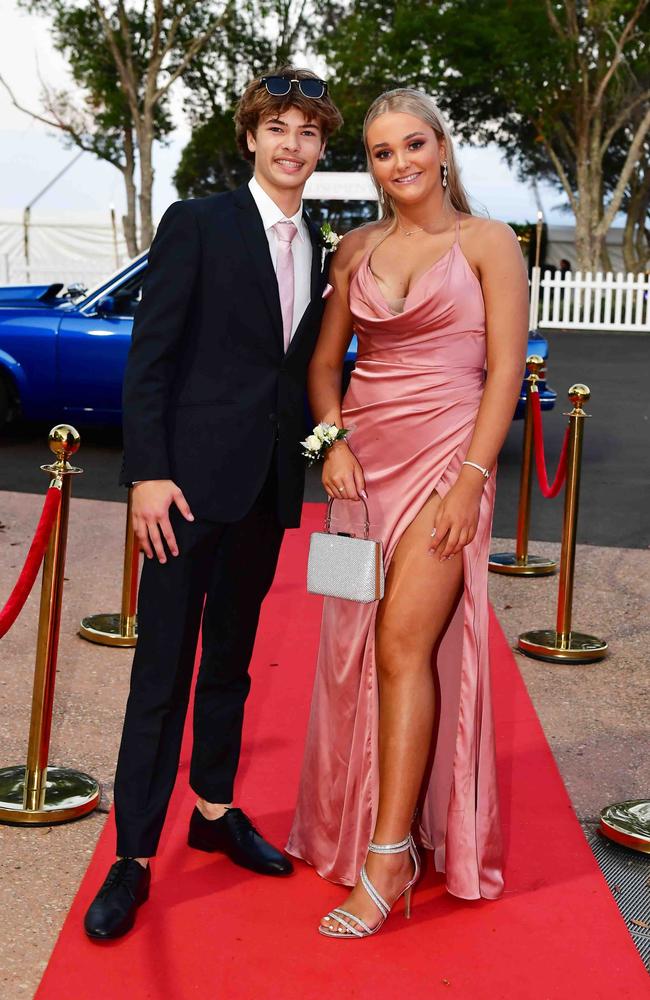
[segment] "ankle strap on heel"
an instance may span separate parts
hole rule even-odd
[[[407,850],[411,847],[412,839],[410,833],[402,842],[391,844],[377,844],[371,841],[368,848],[370,852],[380,854],[393,854],[402,852]]]

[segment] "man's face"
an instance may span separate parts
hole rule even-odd
[[[321,129],[316,120],[306,119],[302,111],[290,106],[285,112],[261,119],[255,133],[247,132],[248,149],[255,154],[255,175],[269,193],[301,190],[309,176],[313,173],[324,152],[325,144]]]

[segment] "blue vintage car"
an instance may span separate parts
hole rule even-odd
[[[73,285],[65,293],[62,285],[10,287],[0,288],[0,425],[12,416],[53,421],[64,419],[76,424],[118,424],[121,418],[121,389],[124,369],[131,336],[134,313],[140,298],[147,257],[144,253],[89,292]],[[549,344],[539,333],[530,335],[528,352],[547,357]],[[555,404],[556,394],[541,383],[542,407],[549,410]],[[346,357],[346,375],[354,365],[357,338],[353,339]],[[522,415],[521,400],[515,416]]]

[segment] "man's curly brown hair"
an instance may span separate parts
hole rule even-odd
[[[247,135],[249,131],[254,135],[260,122],[269,117],[283,114],[291,107],[298,108],[304,115],[306,120],[320,126],[324,142],[340,127],[343,121],[341,114],[328,93],[322,99],[305,98],[296,85],[292,86],[289,94],[279,97],[271,96],[264,86],[260,85],[261,77],[256,77],[247,86],[236,107],[234,116],[237,145],[244,158],[253,163],[256,155],[248,149]],[[284,76],[297,79],[320,78],[310,70],[285,65],[263,76]]]

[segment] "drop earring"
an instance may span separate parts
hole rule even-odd
[[[448,167],[446,159],[443,163],[442,185],[444,189],[448,186],[448,179],[447,181],[448,173]]]
[[[383,188],[380,187],[378,192],[378,196],[380,204],[383,207],[385,203],[385,197]]]

